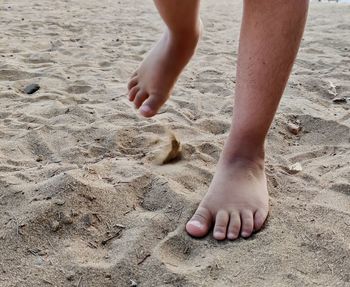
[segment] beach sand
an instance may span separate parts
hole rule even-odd
[[[126,85],[128,78],[161,34],[162,23],[151,1],[15,0],[4,0],[0,8],[0,220],[0,286],[111,286],[115,287],[136,286],[350,286],[350,64],[350,4],[312,3],[307,28],[295,66],[268,138],[266,161],[271,202],[271,213],[265,229],[248,240],[216,242],[211,235],[201,240],[191,239],[183,228],[208,188],[230,124],[241,7],[240,1],[203,1],[202,12],[204,34],[195,57],[181,77],[170,100],[154,119],[145,119],[139,116],[127,99]],[[175,134],[182,146],[182,157],[163,166],[155,161],[171,139],[169,132]],[[23,88],[32,83],[41,85],[35,94],[25,94]],[[303,129],[295,135],[287,129],[288,123],[295,123]]]

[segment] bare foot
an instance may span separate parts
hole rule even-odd
[[[247,159],[238,157],[228,163],[223,160],[219,161],[217,169],[208,192],[200,204],[196,212],[186,226],[187,233],[195,237],[202,237],[208,234],[210,228],[214,225],[213,235],[215,239],[220,240],[228,239],[233,240],[241,236],[246,238],[252,235],[253,231],[257,231],[261,229],[268,215],[268,194],[263,159]]]
[[[142,63],[131,79],[128,85],[129,93],[129,100],[134,102],[136,108],[139,109],[141,114],[146,117],[151,117],[155,115],[160,108],[166,101],[169,97],[178,77],[194,53],[197,45],[200,34],[200,23],[198,27],[190,31],[182,31],[176,35],[169,31],[165,32],[161,39]]]

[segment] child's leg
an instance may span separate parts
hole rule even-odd
[[[150,117],[156,114],[159,109],[165,102],[168,98],[175,83],[179,75],[194,53],[199,37],[200,31],[199,8],[199,0],[154,0],[155,3],[163,19],[167,26],[167,29],[162,38],[134,74],[128,85],[129,91],[129,99],[134,102],[136,108],[140,108],[140,111],[143,116]]]
[[[234,113],[231,130],[218,164],[217,170],[208,192],[192,218],[187,224],[186,228],[189,234],[198,237],[205,236],[214,223],[214,237],[219,240],[227,238],[234,239],[240,236],[249,237],[253,231],[261,228],[268,214],[268,196],[264,166],[264,141],[286,84],[301,40],[306,18],[308,4],[308,0],[260,0],[244,0],[244,12],[240,40],[237,73],[237,80]]]

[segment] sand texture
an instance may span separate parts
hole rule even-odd
[[[202,12],[204,32],[197,54],[182,76],[171,99],[156,118],[147,120],[138,115],[126,98],[126,81],[160,35],[163,27],[151,1],[66,0],[4,0],[0,7],[0,287],[55,286],[109,286],[113,287],[142,286],[350,286],[350,37],[350,4],[312,4],[306,32],[298,58],[268,138],[267,151],[267,169],[271,203],[271,214],[265,229],[248,240],[241,239],[234,242],[217,242],[210,236],[201,240],[194,240],[185,233],[184,226],[207,189],[230,125],[241,8],[241,1],[215,0],[203,1]],[[159,158],[168,159],[163,149],[175,144],[172,132],[181,144],[181,157],[161,166]],[[30,84],[38,84],[41,88],[31,95],[23,91]],[[288,123],[296,124],[301,130],[296,129]]]

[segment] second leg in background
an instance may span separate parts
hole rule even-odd
[[[194,54],[201,32],[201,25],[199,17],[199,0],[181,0],[177,1],[169,0],[155,0],[155,3],[166,25],[166,29],[163,35],[156,45],[150,52],[132,76],[128,85],[129,93],[129,100],[134,102],[135,107],[140,110],[141,114],[146,117],[150,117],[154,116],[169,97],[180,74]]]

